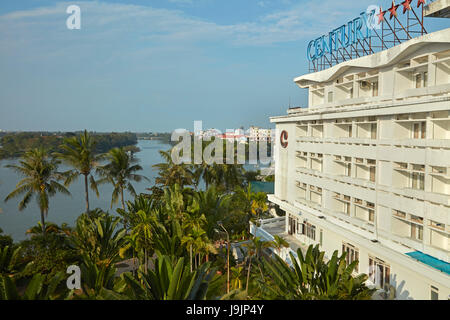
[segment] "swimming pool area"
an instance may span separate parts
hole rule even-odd
[[[441,271],[449,275],[450,275],[450,263],[443,261],[431,256],[419,251],[413,251],[415,252],[410,252],[405,254],[425,264]]]

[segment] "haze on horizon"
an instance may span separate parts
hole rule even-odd
[[[218,128],[222,130],[250,126],[272,127],[268,117],[284,114],[290,102],[292,106],[307,106],[307,93],[295,86],[292,79],[307,72],[306,46],[309,41],[348,21],[373,4],[389,7],[391,1],[361,0],[356,7],[353,1],[276,0],[252,1],[228,0],[106,0],[100,1],[2,0],[0,6],[0,129],[28,131],[76,131],[84,129],[102,132],[121,131],[144,132],[169,132],[177,128],[185,128],[192,131],[194,120],[202,120],[204,128]],[[67,30],[66,25],[66,8],[73,3],[81,7],[81,30]],[[428,25],[430,31],[448,27],[443,20],[430,19]]]

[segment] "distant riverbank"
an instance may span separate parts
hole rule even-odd
[[[63,143],[64,138],[71,137],[77,134],[73,132],[13,132],[11,133],[3,133],[0,137],[0,159],[11,159],[20,157],[24,152],[34,148],[43,147],[47,149],[51,152],[60,152],[59,146]],[[125,132],[125,133],[94,133],[91,135],[96,142],[95,151],[97,153],[102,153],[107,152],[111,149],[117,147],[123,147],[128,148],[132,151],[138,151],[138,149],[133,148],[138,142],[137,135],[134,133]]]

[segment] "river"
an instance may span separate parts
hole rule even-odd
[[[18,174],[11,169],[5,167],[5,165],[17,163],[17,160],[2,160],[0,163],[0,228],[7,234],[11,235],[15,241],[18,241],[26,239],[25,231],[35,225],[40,221],[40,212],[34,197],[26,209],[19,211],[18,206],[21,198],[14,198],[5,203],[3,199],[14,189],[16,184],[21,178]],[[58,194],[51,198],[47,220],[59,224],[66,222],[73,227],[76,218],[85,210],[84,191],[84,179],[81,177],[68,188],[72,196]],[[170,145],[161,142],[157,140],[139,140],[137,146],[142,150],[134,156],[139,159],[139,163],[144,169],[138,173],[150,179],[150,183],[144,180],[138,183],[134,181],[133,185],[137,193],[145,192],[147,188],[151,187],[154,183],[157,173],[151,166],[164,161],[157,151],[170,149]],[[90,190],[90,208],[101,208],[114,214],[119,203],[111,208],[111,202],[112,186],[108,184],[99,186],[100,197],[98,199],[94,192]],[[68,168],[64,166],[60,166],[60,172]],[[126,200],[130,200],[131,196],[126,193]]]
[[[40,212],[35,198],[31,201],[26,209],[19,211],[18,204],[21,200],[21,197],[12,199],[6,203],[3,201],[10,192],[14,189],[16,184],[21,178],[13,169],[5,168],[5,165],[18,163],[17,159],[13,160],[1,160],[0,165],[0,228],[3,229],[4,233],[12,236],[15,241],[20,241],[26,239],[26,230],[35,225],[40,221]],[[85,210],[84,181],[81,176],[79,179],[69,186],[70,196],[58,194],[50,198],[50,203],[47,221],[53,222],[57,224],[66,223],[73,227],[76,218]],[[137,193],[146,192],[146,188],[153,187],[157,173],[151,166],[164,161],[158,151],[161,150],[169,150],[172,146],[157,140],[139,140],[137,146],[142,150],[134,155],[144,169],[138,173],[145,176],[151,181],[132,182]],[[111,198],[113,187],[108,184],[98,186],[100,196],[98,199],[92,190],[89,190],[90,202],[91,209],[100,208],[114,214],[116,213],[116,208],[121,204],[119,203],[111,208]],[[264,191],[268,192],[265,187],[258,185],[255,191]],[[255,166],[250,165],[243,166],[248,170],[255,170]],[[132,198],[129,194],[125,193],[125,200],[131,200]],[[62,171],[69,169],[67,166],[61,166],[59,170]],[[273,189],[273,184],[267,183],[269,187]]]

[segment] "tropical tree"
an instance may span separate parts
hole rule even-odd
[[[150,213],[155,211],[158,207],[157,202],[153,199],[143,194],[139,194],[131,201],[126,201],[126,210],[119,208],[116,209],[117,213],[121,216],[124,221],[127,221],[126,229],[133,229],[134,226],[140,222],[140,220],[137,214],[139,211],[143,211],[146,213]]]
[[[247,272],[246,289],[247,293],[249,290],[249,286],[250,278],[252,263],[253,258],[259,259],[260,255],[263,250],[264,249],[273,247],[273,243],[269,241],[262,241],[260,237],[253,237],[253,238],[248,241],[248,242],[243,244],[244,247],[247,248],[247,257],[248,263]]]
[[[231,271],[232,277],[233,279],[231,283],[232,287],[233,290],[240,289],[238,290],[242,289],[243,278],[245,277],[244,272],[244,267],[242,266],[233,266],[235,267],[231,267]]]
[[[189,248],[190,256],[190,265],[192,271],[192,252],[194,252],[194,267],[196,268],[200,265],[201,261],[201,255],[205,256],[207,261],[210,253],[218,253],[214,247],[211,242],[206,235],[206,233],[200,226],[196,225],[186,234],[182,237],[181,243],[185,245]]]
[[[257,217],[257,220],[259,220],[262,213],[267,211],[268,210],[267,201],[267,194],[263,192],[259,192],[257,193],[252,193],[251,210],[252,214]]]
[[[290,253],[291,268],[286,262],[276,255],[270,258],[266,258],[261,262],[261,266],[264,272],[265,277],[259,278],[259,284],[262,289],[258,298],[267,299],[283,299],[292,300],[296,299],[307,300],[325,299],[340,300],[369,300],[375,291],[364,285],[368,275],[362,274],[355,276],[352,275],[358,262],[355,261],[347,265],[345,257],[345,251],[340,257],[336,250],[329,261],[324,261],[324,252],[321,252],[318,245],[314,247],[311,245],[304,256],[300,248],[297,251],[297,257]]]
[[[84,176],[86,212],[90,213],[89,200],[89,196],[88,185],[90,185],[91,189],[95,192],[98,198],[99,194],[97,184],[92,174],[93,171],[98,165],[104,155],[95,155],[95,147],[96,143],[85,129],[84,132],[78,136],[76,136],[65,138],[64,143],[60,146],[62,152],[54,154],[64,162],[73,167],[71,171],[66,172],[67,176],[65,183],[66,187],[70,185],[73,181],[81,175]]]
[[[136,192],[131,182],[139,182],[143,179],[149,180],[145,177],[135,173],[143,169],[140,165],[136,164],[137,160],[131,157],[125,152],[123,148],[114,148],[107,153],[105,157],[109,162],[103,166],[99,166],[97,169],[98,174],[103,178],[97,182],[102,183],[111,183],[114,187],[112,195],[111,207],[118,202],[119,196],[122,204],[122,209],[125,210],[124,190],[126,189],[132,196],[136,196]]]
[[[190,272],[189,267],[186,262],[184,257],[174,259],[164,255],[158,255],[154,262],[154,270],[150,269],[146,273],[139,271],[140,278],[142,281],[142,285],[128,274],[121,277],[128,285],[124,291],[128,290],[133,292],[131,296],[138,299],[167,300],[204,300],[207,294],[209,285],[216,272],[209,262],[202,264],[195,272]]]
[[[264,212],[268,210],[267,201],[267,194],[263,192],[254,193],[251,188],[251,183],[249,183],[245,189],[239,186],[235,189],[235,198],[239,205],[245,211],[251,215],[251,220],[255,221],[259,219],[260,215]]]
[[[90,257],[84,253],[81,267],[80,265],[82,280],[82,294],[76,297],[83,299],[97,299],[107,290],[114,290],[116,269],[114,264],[102,263],[94,260]]]
[[[13,240],[11,236],[9,235],[5,235],[4,236],[3,231],[0,227],[0,248],[2,248],[6,246],[12,246],[13,244]]]
[[[45,233],[47,234],[51,233],[63,236],[66,235],[70,235],[70,234],[72,230],[68,225],[67,223],[64,223],[60,226],[52,222],[47,222],[45,228]],[[38,224],[26,230],[26,234],[33,236],[40,235],[43,233],[42,223],[38,221]]]
[[[183,233],[181,225],[179,221],[173,219],[171,220],[166,220],[164,224],[159,223],[154,226],[153,239],[153,246],[156,254],[160,255],[164,255],[174,259],[181,257],[188,256],[184,246],[181,243],[183,237]]]
[[[97,217],[90,217],[84,214],[80,216],[77,220],[76,226],[70,237],[70,241],[77,250],[81,256],[85,256],[87,261],[91,261],[94,263],[101,264],[108,266],[118,261],[120,257],[120,249],[126,245],[125,230],[118,227],[120,220],[118,217],[113,217],[107,213],[103,213]]]
[[[152,245],[152,238],[154,230],[154,226],[156,222],[156,218],[153,211],[146,212],[146,211],[141,210],[136,213],[136,222],[131,232],[131,238],[134,244],[134,249],[138,252],[142,251],[143,255],[143,264],[146,271],[149,265],[149,257],[153,254]]]
[[[20,263],[19,261],[20,255],[21,247],[14,248],[14,247],[7,246],[3,248],[0,248],[0,275],[3,274],[9,275],[14,273],[18,271],[17,268]]]
[[[158,177],[155,178],[155,183],[158,185],[167,186],[171,186],[177,184],[182,188],[193,184],[194,180],[193,181],[194,176],[192,172],[187,164],[177,164],[173,162],[171,155],[171,150],[165,151],[160,150],[159,152],[164,161],[164,162],[154,165],[152,167],[158,170]]]
[[[278,254],[280,254],[282,248],[287,248],[289,247],[289,243],[284,239],[278,235],[274,235],[273,247],[277,250]]]
[[[186,193],[186,189],[182,189],[180,185],[176,184],[164,189],[164,195],[162,199],[164,206],[165,211],[169,214],[169,219],[176,219],[182,222],[187,212],[188,201]]]
[[[7,165],[6,167],[14,170],[25,178],[19,181],[15,189],[4,200],[9,201],[10,199],[24,195],[19,204],[19,210],[21,211],[27,207],[34,195],[37,200],[41,215],[41,221],[42,231],[45,236],[45,220],[48,214],[49,206],[49,198],[53,196],[58,192],[63,194],[70,195],[70,193],[59,181],[64,179],[63,174],[57,171],[60,162],[56,159],[50,156],[44,148],[30,150],[24,154],[18,165]]]
[[[49,284],[45,284],[45,276],[40,274],[35,274],[29,282],[22,294],[17,287],[13,279],[6,275],[0,275],[0,300],[50,300],[63,299],[68,296],[68,290],[64,286],[60,286],[65,277],[64,272],[58,272],[52,279]]]
[[[188,208],[189,214],[199,221],[204,221],[203,227],[206,232],[206,234],[211,240],[215,235],[214,229],[216,229],[219,221],[222,221],[225,227],[227,228],[231,226],[228,222],[230,218],[230,209],[232,198],[231,194],[226,194],[219,190],[214,185],[209,187],[206,191],[199,191],[194,194],[191,202]]]

